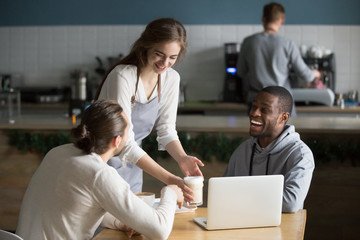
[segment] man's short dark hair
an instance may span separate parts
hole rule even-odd
[[[270,3],[265,5],[263,9],[263,17],[265,21],[266,24],[274,22],[285,16],[285,11],[284,7],[280,4],[278,3],[272,2]]]
[[[278,86],[270,86],[262,89],[261,92],[266,92],[278,97],[279,99],[280,106],[280,110],[283,112],[287,112],[290,114],[291,114],[293,106],[293,100],[292,96],[288,90],[286,88]]]

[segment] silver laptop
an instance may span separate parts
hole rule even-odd
[[[207,217],[200,217],[192,219],[199,225],[209,230],[223,229],[244,228],[279,226],[281,222],[282,204],[284,177],[282,175],[269,175],[265,176],[254,176],[232,177],[214,177],[209,179],[208,192]]]

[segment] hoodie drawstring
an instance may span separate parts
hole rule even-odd
[[[250,160],[249,175],[250,176],[252,176],[252,170],[253,164],[254,152],[255,154],[256,143],[254,143],[252,148],[252,152]],[[265,175],[268,175],[268,170],[269,166],[270,156],[272,154],[268,154],[266,167],[266,171]]]
[[[256,143],[254,143],[252,148],[252,152],[250,160],[249,177],[250,176],[252,176],[252,172],[253,162],[254,154],[256,146]]]
[[[270,154],[269,154],[267,159],[266,170],[266,175],[268,175],[268,171],[270,158]]]

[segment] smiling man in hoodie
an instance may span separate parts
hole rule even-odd
[[[250,135],[253,136],[241,144],[234,152],[231,157],[224,176],[240,176],[263,175],[271,175],[280,174],[284,176],[284,186],[282,212],[296,212],[302,208],[311,183],[312,176],[315,165],[313,155],[310,149],[300,138],[293,125],[287,124],[293,105],[293,100],[289,91],[282,87],[276,86],[271,86],[263,89],[259,92],[253,101],[249,116],[250,120]]]

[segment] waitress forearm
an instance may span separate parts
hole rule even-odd
[[[178,162],[182,160],[183,158],[187,156],[187,155],[182,146],[180,142],[181,141],[175,140],[166,145],[166,149],[169,154]]]
[[[150,156],[147,154],[140,158],[136,164],[139,167],[149,174],[166,184],[169,185],[175,184],[183,190],[184,198],[186,202],[192,201],[193,199],[192,195],[193,193],[191,189],[185,185],[183,179],[169,172],[163,168],[153,160]]]
[[[204,164],[197,158],[196,157],[187,155],[184,150],[179,140],[175,140],[166,145],[166,149],[171,156],[176,160],[179,165],[180,168],[185,176],[202,176],[202,174],[199,168],[199,166],[204,166]]]
[[[173,174],[169,172],[157,163],[147,154],[146,154],[140,158],[136,164],[138,167],[142,169],[149,174],[154,177],[166,184],[174,184],[174,180],[178,177]]]

